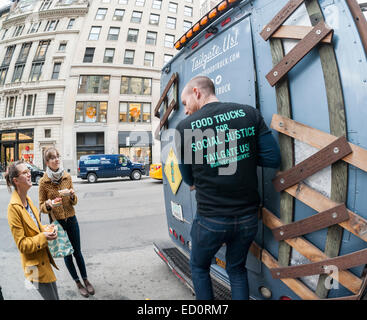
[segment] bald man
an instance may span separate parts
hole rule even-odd
[[[222,245],[226,243],[226,269],[231,285],[232,299],[243,300],[249,299],[249,292],[246,266],[246,260],[249,248],[256,235],[258,227],[258,210],[260,202],[258,188],[257,165],[275,168],[280,166],[280,152],[276,142],[258,110],[250,106],[233,103],[220,102],[215,93],[215,86],[208,77],[199,76],[190,80],[182,91],[181,100],[187,115],[177,126],[176,146],[180,160],[180,169],[184,181],[192,190],[196,189],[197,213],[192,225],[191,234],[192,248],[190,262],[195,293],[198,300],[210,300],[214,299],[210,276],[210,266],[213,258]]]

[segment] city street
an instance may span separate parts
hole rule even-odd
[[[190,290],[176,278],[166,265],[155,253],[152,245],[153,241],[168,240],[168,235],[165,214],[162,184],[144,175],[141,181],[132,181],[128,178],[118,179],[101,180],[94,184],[89,184],[83,181],[76,179],[74,186],[79,199],[76,210],[81,232],[81,244],[89,279],[96,289],[96,294],[88,298],[100,300],[113,299],[148,299],[155,300],[166,299],[170,300],[195,299]],[[27,290],[25,285],[24,276],[18,251],[11,235],[7,221],[7,207],[10,197],[5,185],[0,185],[0,207],[2,208],[0,218],[0,268],[1,272],[0,281],[5,299],[41,299],[36,290]],[[65,266],[63,259],[56,259],[60,271],[55,270],[60,298],[69,300],[84,299],[79,293]],[[38,186],[33,186],[29,192],[32,199],[38,206]],[[48,223],[48,216],[42,215],[42,224]]]

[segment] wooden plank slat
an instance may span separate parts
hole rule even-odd
[[[287,80],[284,80],[276,85],[275,92],[276,90],[277,113],[290,118],[292,117],[292,110],[289,89],[289,85]],[[282,156],[280,169],[283,171],[290,169],[294,166],[294,148],[293,139],[285,135],[279,135],[279,145]],[[280,218],[285,223],[291,223],[293,220],[294,198],[285,192],[280,192]],[[272,38],[270,40],[270,44],[273,66],[277,65],[284,57],[284,48],[281,40]],[[279,241],[278,262],[281,266],[287,266],[290,262],[292,251],[290,246],[284,241]]]
[[[367,22],[365,17],[361,9],[361,8],[356,0],[345,0],[348,5],[355,22],[357,28],[364,48],[366,54],[367,56]]]
[[[282,278],[296,278],[314,275],[319,274],[330,274],[330,267],[335,267],[339,270],[344,270],[352,268],[367,263],[367,249],[363,249],[355,252],[334,258],[332,258],[319,262],[278,268],[274,268],[270,270],[273,278],[277,279]]]
[[[289,288],[303,300],[318,300],[318,296],[312,291],[304,284],[300,281],[295,279],[281,279],[282,282],[286,284]],[[249,250],[259,260],[261,256],[261,260],[268,269],[275,268],[279,266],[277,262],[267,250],[260,248],[254,241]]]
[[[350,219],[344,204],[340,204],[340,205],[325,211],[316,214],[309,217],[286,225],[276,228],[272,230],[274,238],[278,241],[292,238],[313,232]]]
[[[272,36],[272,38],[280,39],[284,39],[301,40],[312,30],[312,27],[308,26],[302,26],[282,25]],[[325,38],[321,40],[321,43],[331,43],[333,34],[329,33]]]
[[[327,99],[328,107],[330,129],[330,133],[338,137],[342,136],[347,137],[345,106],[341,81],[336,56],[332,44],[321,44],[318,48],[323,73]],[[348,165],[341,160],[331,165],[331,189],[330,198],[339,203],[345,203],[347,200]],[[343,230],[339,225],[334,225],[328,228],[327,236],[325,244],[325,254],[331,257],[338,256],[342,240]],[[318,0],[307,0],[305,4],[312,26],[318,25],[319,23],[324,21],[323,13]],[[321,298],[326,298],[329,291],[325,286],[326,275],[320,275],[315,293]]]
[[[271,124],[271,128],[286,135],[308,144],[316,148],[321,149],[323,148],[337,139],[337,137],[319,130],[295,121],[286,117],[280,115],[274,114],[272,120]],[[342,160],[357,167],[362,170],[367,172],[367,150],[360,147],[351,143],[349,144],[353,152],[342,159]]]
[[[169,117],[173,110],[177,109],[177,104],[175,100],[173,99],[170,104],[168,108],[163,116],[162,120],[160,121],[159,132],[162,128],[166,123]]]
[[[262,38],[266,41],[274,34],[277,30],[291,15],[304,1],[305,0],[290,0],[277,14],[269,23],[265,26],[260,34]]]
[[[328,256],[326,255],[320,250],[311,243],[302,237],[295,237],[297,238],[288,239],[284,241],[298,252],[312,262],[317,262],[322,261],[328,259]],[[339,276],[335,275],[329,275],[332,277],[353,293],[357,294],[362,284],[362,280],[349,271],[340,271]],[[263,223],[271,230],[278,228],[284,225],[281,220],[272,213],[267,209],[263,207],[262,213]]]
[[[341,159],[352,152],[352,150],[349,145],[345,137],[341,137],[336,140],[316,153],[311,156],[305,160],[299,163],[292,168],[276,176],[272,181],[276,191],[279,192],[303,180],[319,171],[337,161]]]
[[[156,106],[154,110],[154,115],[158,118],[160,118],[160,114],[159,111],[160,107],[171,87],[178,79],[178,74],[176,73],[174,73],[171,77],[166,86]]]
[[[301,61],[304,56],[305,56],[331,32],[333,32],[322,20],[281,60],[266,76],[267,79],[270,85],[273,86],[279,82],[297,63]]]
[[[326,197],[320,193],[302,183],[301,183],[296,186],[293,186],[285,190],[288,193],[300,201],[317,211],[323,211],[335,207],[338,203]],[[339,223],[339,225],[348,231],[352,233],[361,239],[367,242],[367,220],[348,209],[349,220]]]

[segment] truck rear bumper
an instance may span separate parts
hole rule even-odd
[[[174,274],[194,293],[194,290],[191,275],[191,271],[189,263],[189,257],[175,246],[172,242],[164,242],[160,243],[153,243],[154,250],[157,254],[167,265]],[[231,294],[229,286],[225,284],[221,281],[215,277],[214,273],[211,273],[212,282],[215,300],[231,300]]]

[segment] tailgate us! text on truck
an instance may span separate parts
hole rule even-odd
[[[182,182],[174,142],[174,130],[185,115],[180,99],[181,92],[187,82],[196,75],[206,75],[214,81],[218,98],[223,102],[235,102],[259,108],[265,120],[278,140],[282,155],[281,174],[277,175],[274,169],[258,168],[259,183],[262,200],[258,233],[248,256],[247,265],[251,299],[362,299],[366,285],[364,268],[367,263],[367,201],[365,195],[367,188],[367,63],[367,23],[362,11],[367,7],[352,0],[257,0],[251,1],[227,0],[221,2],[176,42],[175,46],[180,52],[163,68],[161,83],[162,96],[155,109],[155,115],[161,119],[155,136],[161,140],[164,196],[170,243],[155,243],[156,252],[183,282],[192,287],[189,263],[191,226],[196,210],[195,192]],[[211,271],[216,299],[230,299],[229,281],[225,269],[225,245],[213,260]]]

